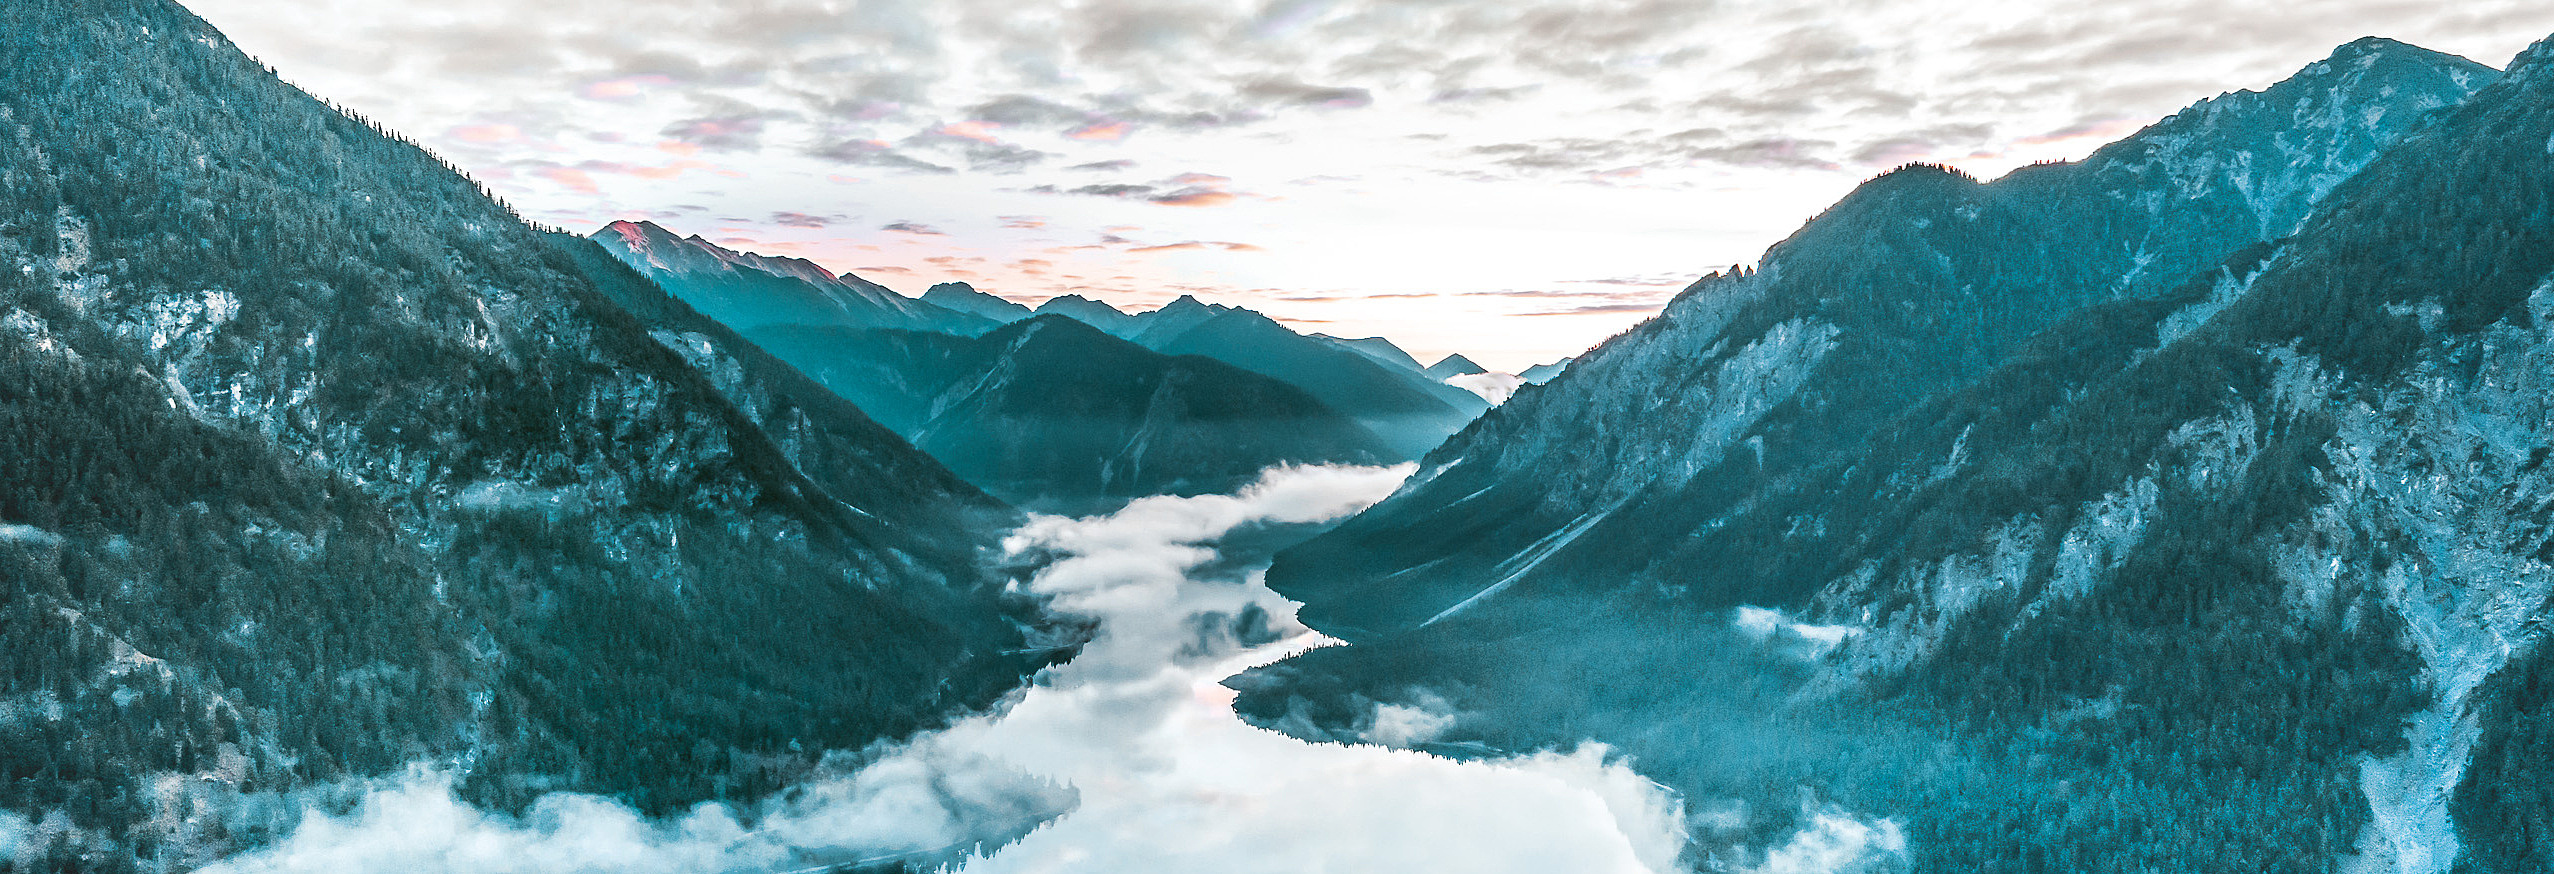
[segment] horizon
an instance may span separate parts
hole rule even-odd
[[[1455,8],[1371,0],[1082,4],[1025,11],[998,4],[768,0],[711,7],[667,0],[522,8],[487,0],[421,6],[327,0],[198,0],[187,5],[296,85],[402,131],[483,181],[530,220],[575,229],[640,219],[732,250],[803,259],[911,296],[952,281],[1028,305],[1071,293],[1139,313],[1184,295],[1261,312],[1303,333],[1387,338],[1424,360],[1456,353],[1509,373],[1576,354],[1646,319],[1703,274],[1746,264],[1860,183],[1907,162],[1940,163],[1989,181],[2031,163],[2072,160],[2203,99],[2271,84],[2369,34],[2498,67],[2554,24],[2554,11],[2512,1],[2425,10],[2378,2],[2235,11],[2162,0],[2028,13],[2022,4],[1732,4],[1538,2]]]

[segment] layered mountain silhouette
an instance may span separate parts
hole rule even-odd
[[[1487,409],[1488,404],[1472,394],[1415,373],[1379,363],[1372,356],[1331,341],[1297,334],[1259,313],[1239,309],[1224,312],[1168,337],[1146,336],[1147,345],[1168,354],[1195,354],[1295,384],[1378,435],[1395,454],[1412,459],[1426,453]]]
[[[593,239],[703,314],[736,330],[750,330],[766,325],[830,325],[936,331],[967,335],[982,334],[1002,321],[906,297],[848,273],[837,276],[803,259],[769,257],[726,249],[697,236],[681,237],[651,222],[618,221],[593,234]]]
[[[1047,508],[1084,508],[1163,491],[1193,493],[1238,487],[1264,466],[1282,463],[1387,463],[1411,460],[1435,447],[1489,406],[1476,395],[1426,374],[1386,340],[1343,341],[1300,334],[1257,312],[1181,297],[1155,310],[1130,314],[1093,299],[1067,294],[1030,308],[955,282],[935,286],[921,298],[860,305],[842,289],[863,285],[800,262],[736,252],[642,222],[615,222],[592,235],[597,242],[692,306],[719,319],[841,393],[976,484],[1009,500]],[[1036,336],[1037,366],[1002,360],[1017,333],[991,329],[1059,319],[1090,330],[1052,330]],[[1256,414],[1241,409],[1245,403],[1268,405]]]
[[[916,332],[793,327],[768,329],[757,335],[773,353],[801,363],[806,372],[866,408],[967,479],[997,493],[1053,509],[1092,509],[1112,498],[1233,491],[1270,466],[1292,463],[1378,464],[1391,455],[1378,438],[1291,385],[1203,357],[1161,355],[1062,315],[1048,314],[1016,322],[976,339]]]
[[[1367,356],[1386,366],[1411,371],[1424,372],[1426,368],[1407,352],[1388,339],[1380,337],[1345,339],[1316,335]]]
[[[966,282],[953,282],[934,285],[920,298],[922,302],[958,312],[978,316],[998,324],[1006,324],[1028,318],[1034,314],[1032,308],[994,295],[982,293]]]
[[[1689,795],[1746,804],[1705,841],[1744,861],[1836,809],[1900,822],[1916,870],[2542,870],[2554,860],[2548,796],[2529,788],[2554,760],[2541,704],[2554,674],[2541,637],[2554,585],[2546,391],[2554,280],[2554,49],[2540,43],[2501,74],[2464,60],[2373,38],[2350,44],[2273,88],[2210,99],[2075,163],[2028,168],[1988,184],[1922,165],[1874,179],[1747,269],[1698,282],[1656,319],[1592,352],[1432,453],[1422,475],[1372,512],[1281,556],[1269,579],[1318,627],[1359,645],[1318,651],[1239,682],[1254,718],[1307,735],[1353,737],[1373,706],[1432,689],[1464,715],[1451,740],[1522,750],[1595,736]]]
[[[1012,600],[980,568],[980,554],[1017,513],[585,241],[536,231],[431,154],[287,86],[196,17],[163,0],[30,0],[0,10],[0,325],[0,718],[0,809],[60,812],[29,870],[185,869],[291,822],[293,806],[250,803],[423,764],[450,769],[469,799],[503,809],[556,789],[610,793],[661,815],[704,800],[758,798],[820,754],[903,736],[995,699],[1054,654],[1034,605]],[[721,266],[684,259],[684,269],[792,276],[823,293],[787,299],[788,308],[855,308],[874,297],[791,263]]]

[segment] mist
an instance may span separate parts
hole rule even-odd
[[[223,872],[745,872],[893,861],[973,872],[1142,871],[1299,872],[1663,872],[1675,870],[1687,836],[1680,800],[1598,745],[1499,760],[1461,761],[1383,744],[1312,744],[1248,725],[1233,713],[1225,676],[1331,642],[1301,626],[1291,604],[1262,586],[1258,568],[1216,548],[1227,535],[1333,521],[1383,499],[1412,471],[1396,468],[1299,467],[1273,469],[1236,495],[1143,498],[1108,516],[1036,517],[1006,538],[1010,561],[1029,570],[1016,583],[1049,599],[1055,611],[1093,621],[1094,637],[1074,661],[1048,669],[1002,707],[893,748],[839,752],[822,775],[748,811],[710,803],[672,820],[650,820],[612,799],[572,794],[549,795],[519,817],[476,810],[454,796],[451,774],[425,769],[369,786],[348,814],[309,813],[284,841],[214,867]],[[1455,719],[1422,703],[1377,713],[1372,741],[1422,742]]]

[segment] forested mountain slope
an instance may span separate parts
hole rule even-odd
[[[1762,334],[1740,328],[1792,284],[1824,224],[1901,197],[1937,200],[1896,227],[1955,220],[1981,189],[1927,170],[1878,180],[1769,255],[1761,272],[1709,279],[1648,324],[1459,437],[1405,493],[1333,537],[1379,541],[1387,530],[1443,532],[1435,551],[1362,566],[1339,538],[1282,558],[1272,581],[1317,599],[1309,614],[1362,644],[1316,652],[1248,679],[1247,710],[1298,732],[1353,735],[1361,708],[1431,689],[1461,713],[1454,739],[1522,749],[1596,736],[1703,804],[1742,800],[1742,816],[1703,827],[1705,845],[1745,860],[1825,810],[1898,820],[1916,871],[2540,871],[2554,858],[2541,776],[2550,766],[2544,619],[2554,606],[2553,483],[2554,385],[2554,46],[2540,43],[2498,79],[2405,47],[2362,41],[2261,96],[2289,120],[2375,118],[2401,137],[2389,146],[2319,128],[2270,136],[2374,151],[2324,166],[2364,166],[2303,215],[2248,198],[2265,239],[2242,245],[2242,213],[2202,211],[2144,231],[2195,254],[2212,235],[2230,248],[2148,290],[2135,278],[2076,297],[2110,302],[1938,311],[1980,336],[2030,308],[2043,326],[2002,346],[1903,351],[1900,372],[1936,375],[1895,407],[1859,400],[1841,433],[1833,409],[1876,391],[1826,368],[1873,331],[1814,304]],[[1493,490],[1410,515],[1411,503],[1474,467],[1582,440],[1638,374],[1652,385],[1702,380],[1718,387],[1649,419],[1617,418],[1630,446],[1536,482],[1595,500],[1527,550],[1464,556],[1455,545],[1531,514]],[[1991,185],[2101,173],[2193,119],[2237,117],[2202,106],[2069,168],[2043,168]],[[2421,120],[2420,103],[2455,99],[2409,83],[2466,78],[2487,88]],[[2182,148],[2160,166],[2282,166]],[[1878,266],[1922,275],[1924,252]],[[2216,189],[2166,187],[2150,204]],[[2019,237],[2015,257],[2046,251]]]
[[[1766,254],[1761,269],[1705,279],[1676,299],[1661,316],[1577,360],[1562,377],[1485,416],[1429,456],[1422,475],[1384,504],[1280,559],[1271,582],[1308,605],[1306,615],[1351,641],[1415,627],[1500,582],[1579,579],[1631,581],[1685,567],[1694,557],[1632,545],[1677,538],[1736,505],[1764,473],[1856,456],[1876,429],[1925,397],[1963,384],[2064,315],[2100,301],[2154,297],[2252,244],[2289,235],[2311,205],[2431,110],[2455,103],[2495,74],[2488,67],[2396,43],[2366,39],[2260,93],[2239,92],[2203,102],[2075,163],[2029,167],[1988,185],[1937,167],[1911,166],[1870,181]]]
[[[286,86],[192,15],[163,0],[23,0],[0,10],[0,287],[0,656],[0,807],[46,823],[39,839],[80,870],[201,861],[294,816],[281,793],[424,762],[454,770],[475,800],[508,805],[557,788],[615,793],[660,813],[706,798],[747,798],[783,784],[819,752],[908,733],[1007,690],[1025,673],[1030,605],[1007,603],[976,562],[1010,512],[812,385],[754,360],[715,384],[649,335],[689,324],[681,313],[644,312],[643,289],[598,287],[594,257],[545,238],[431,155]]]

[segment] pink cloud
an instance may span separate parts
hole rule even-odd
[[[467,142],[488,144],[518,141],[523,138],[523,133],[519,127],[511,124],[482,124],[453,127],[448,131],[448,135]]]
[[[660,74],[644,74],[603,79],[586,84],[579,89],[580,96],[591,100],[620,101],[638,97],[648,88],[665,86],[674,83],[670,77]]]
[[[551,167],[538,170],[538,175],[578,193],[592,195],[600,193],[598,184],[585,170],[568,167]]]
[[[663,165],[643,165],[612,161],[590,160],[577,164],[576,169],[588,172],[627,176],[653,180],[666,180],[678,178],[692,170],[705,170],[719,175],[735,177],[741,174],[706,161],[686,159],[674,161]]]
[[[1132,129],[1131,124],[1120,121],[1101,121],[1088,124],[1065,133],[1066,138],[1083,141],[1121,141]]]
[[[1140,247],[1127,250],[1132,253],[1197,250],[1217,250],[1235,252],[1259,252],[1265,250],[1261,247],[1245,243],[1221,241],[1188,241],[1179,243]]]
[[[2122,118],[2083,122],[2066,128],[2035,136],[2020,138],[2014,142],[2024,145],[2041,145],[2088,139],[2093,139],[2105,142],[2117,139],[2141,128],[2146,123],[2131,119]]]
[[[1152,203],[1169,206],[1192,207],[1208,207],[1225,205],[1237,199],[1237,195],[1228,191],[1207,189],[1183,191],[1152,199]]]
[[[991,132],[1000,127],[997,123],[983,121],[967,121],[942,125],[934,132],[946,136],[963,138],[990,144],[999,144],[1000,140]]]

